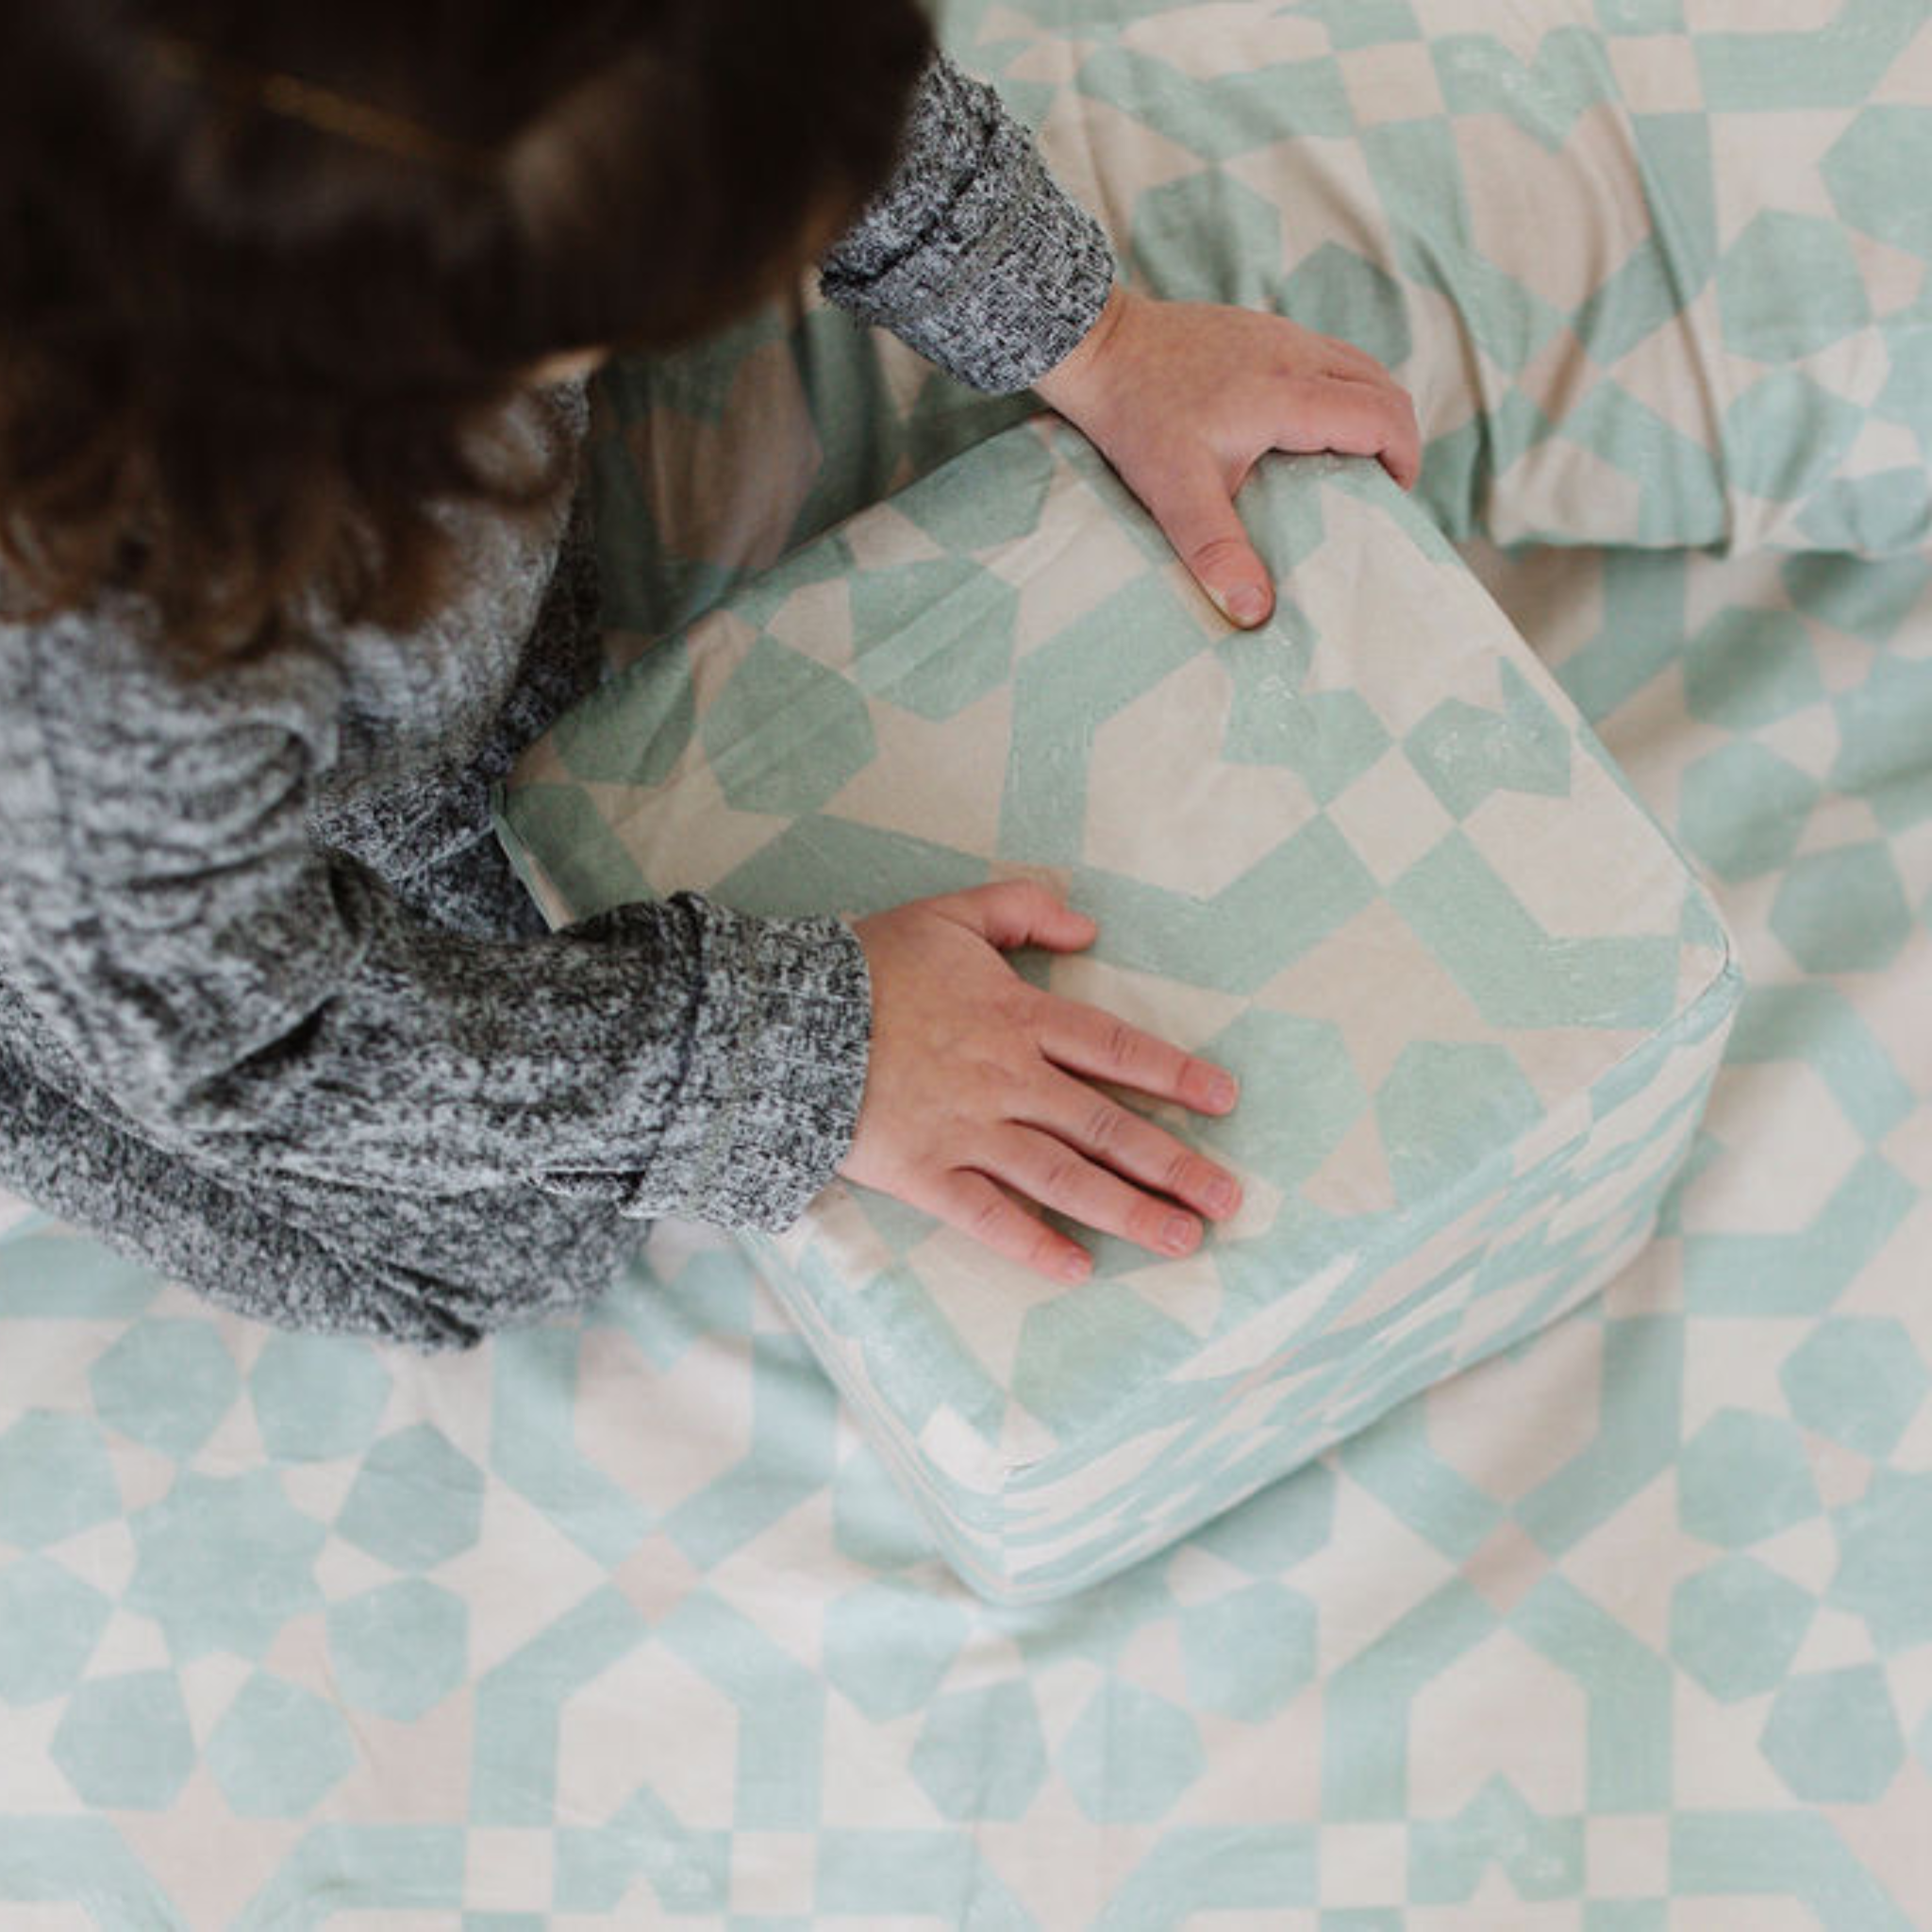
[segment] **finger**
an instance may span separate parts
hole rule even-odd
[[[1061,1282],[1084,1281],[1091,1272],[1091,1257],[1078,1243],[1058,1233],[1013,1200],[984,1174],[966,1170],[951,1170],[915,1204],[993,1252]]]
[[[1238,1084],[1226,1070],[1193,1056],[1100,1009],[1056,996],[1043,996],[1038,1021],[1040,1049],[1061,1069],[1179,1103],[1199,1113],[1221,1114],[1230,1110],[1238,1096]]]
[[[1128,1179],[1186,1204],[1213,1219],[1224,1218],[1238,1207],[1241,1193],[1236,1176],[1191,1149],[1170,1133],[1083,1082],[1069,1077],[1057,1079],[1028,1119],[1093,1160]]]
[[[1288,411],[1275,421],[1274,447],[1297,453],[1324,450],[1378,458],[1402,488],[1410,488],[1420,471],[1420,435],[1413,406],[1405,392],[1329,377],[1294,382],[1285,402]]]
[[[1274,608],[1273,581],[1250,541],[1212,459],[1205,455],[1177,465],[1142,493],[1147,508],[1195,580],[1231,623],[1249,627],[1264,622]]]
[[[1074,910],[1050,890],[1033,881],[1017,879],[998,882],[944,896],[934,903],[1003,951],[1032,944],[1061,952],[1078,950],[1091,943],[1098,927],[1090,916]]]
[[[1199,1245],[1204,1231],[1200,1220],[1173,1203],[1137,1189],[1053,1135],[1017,1127],[1000,1136],[986,1164],[992,1174],[1027,1196],[1086,1226],[1119,1237],[1156,1253],[1175,1257],[1191,1253]]]

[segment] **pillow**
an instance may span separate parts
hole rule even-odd
[[[1106,224],[1128,279],[1145,291],[1274,309],[1381,358],[1415,397],[1427,449],[1418,497],[1452,539],[1749,550],[1761,546],[1922,558],[1932,541],[1932,202],[1919,186],[1932,172],[1932,16],[1921,0],[1864,0],[1857,28],[1794,26],[1777,9],[1557,0],[1512,8],[1428,3],[1364,9],[1357,0],[1235,0],[1107,8],[1020,0],[982,34],[956,17],[953,49],[1033,122],[1054,174]],[[1009,424],[1024,400],[966,392],[888,336],[858,330],[807,289],[796,319],[777,308],[674,356],[622,360],[605,375],[595,457],[613,513],[604,527],[617,648],[692,621],[736,571],[758,566]]]
[[[557,923],[687,887],[760,913],[862,912],[1015,873],[1046,878],[1100,924],[1087,954],[1020,957],[1042,982],[1230,1066],[1244,1097],[1223,1121],[1158,1111],[1244,1177],[1244,1208],[1181,1261],[1095,1236],[1096,1272],[1079,1287],[1057,1287],[890,1199],[838,1182],[781,1238],[746,1237],[823,1363],[970,1585],[1013,1602],[1082,1588],[1155,1551],[1441,1378],[1525,1336],[1587,1298],[1640,1249],[1700,1115],[1740,991],[1728,941],[1711,901],[1550,677],[1430,525],[1372,462],[1271,458],[1242,494],[1242,510],[1281,586],[1276,616],[1259,632],[1233,631],[1196,590],[1148,517],[1075,431],[1045,419],[1007,431],[808,545],[581,703],[525,756],[498,802],[505,844]]]
[[[1021,0],[1013,17],[969,52],[1038,121],[1044,157],[1075,196],[1103,214],[1135,281],[1155,292],[1273,308],[1377,355],[1413,392],[1429,449],[1419,495],[1451,537],[1547,542],[1922,555],[1932,539],[1932,219],[1922,185],[1932,163],[1932,19],[1922,0],[1872,0],[1832,25],[1795,23],[1787,9],[1545,0],[1520,8],[1421,0],[1365,22],[1357,0],[1153,5],[1071,25],[1051,0]]]

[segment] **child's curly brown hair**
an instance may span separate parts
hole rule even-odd
[[[158,646],[185,675],[272,650],[307,619],[412,627],[455,588],[438,503],[480,503],[512,516],[547,509],[569,479],[489,433],[535,363],[591,345],[668,346],[736,314],[884,179],[931,33],[914,0],[0,0],[0,591],[8,618],[42,618],[120,590],[145,597],[158,613]]]

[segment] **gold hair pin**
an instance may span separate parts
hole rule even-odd
[[[158,66],[174,79],[208,88],[259,107],[268,111],[369,148],[480,178],[495,178],[496,158],[485,151],[446,139],[407,118],[284,73],[259,71],[211,54],[174,36],[155,35],[148,41]]]

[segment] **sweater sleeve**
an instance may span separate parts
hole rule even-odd
[[[832,1175],[849,1142],[863,1086],[870,1023],[869,985],[858,938],[837,920],[765,921],[691,896],[621,907],[564,932],[510,942],[460,936],[407,910],[375,874],[314,843],[304,812],[314,772],[330,758],[341,675],[323,654],[295,651],[189,686],[165,675],[111,625],[70,621],[9,635],[0,665],[0,973],[24,998],[48,1048],[160,1146],[238,1177],[269,1169],[389,1189],[450,1193],[517,1183],[604,1198],[635,1218],[677,1212],[730,1225],[784,1226]]]
[[[822,290],[862,321],[884,325],[968,386],[996,393],[1023,390],[1069,354],[1097,320],[1111,287],[1114,258],[1101,225],[1068,196],[1049,174],[1028,131],[1008,113],[991,86],[971,78],[941,55],[930,65],[914,95],[895,173],[820,265]]]

